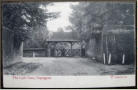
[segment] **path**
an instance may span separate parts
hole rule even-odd
[[[110,74],[115,74],[119,72],[120,73],[127,73],[125,72],[129,69],[133,70],[132,66],[128,65],[113,65],[109,66],[107,65],[99,64],[93,61],[86,58],[63,58],[65,57],[61,58],[62,57],[58,58],[42,58],[44,57],[39,58],[35,57],[36,58],[24,58],[24,62],[28,63],[32,62],[34,63],[38,63],[42,65],[37,69],[34,71],[28,74],[31,75],[93,75]]]

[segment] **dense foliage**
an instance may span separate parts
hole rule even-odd
[[[85,41],[87,44],[86,48],[88,55],[89,56],[96,57],[96,56],[101,58],[104,52],[107,55],[106,59],[109,59],[109,54],[111,53],[112,57],[114,54],[116,59],[114,60],[121,60],[123,53],[124,54],[128,56],[125,58],[129,58],[129,60],[132,60],[134,56],[132,56],[134,49],[134,19],[135,11],[134,7],[135,7],[134,3],[114,2],[81,2],[77,5],[72,5],[73,12],[71,16],[70,17],[70,21],[72,24],[73,25],[69,27],[74,29],[71,30],[77,31],[79,35],[79,39],[82,41]],[[118,53],[120,53],[121,57],[121,58],[118,59]],[[100,59],[103,60],[103,59],[104,58]],[[131,46],[130,44],[131,42]]]
[[[86,39],[86,40],[92,38],[90,37],[92,33],[93,32],[96,30],[103,30],[103,27],[107,25],[112,25],[112,28],[114,24],[114,26],[133,25],[134,23],[134,5],[132,4],[122,3],[100,2],[94,2],[96,3],[90,2],[81,2],[77,5],[72,5],[73,12],[71,16],[70,15],[70,20],[72,24],[72,27],[80,33],[81,38]]]
[[[19,61],[21,60],[20,56],[21,58],[23,51],[22,45],[24,44],[22,42],[27,40],[31,40],[32,41],[31,44],[38,44],[43,45],[43,43],[47,37],[48,32],[46,24],[47,24],[47,21],[56,18],[58,15],[58,13],[49,13],[46,8],[47,6],[52,4],[48,2],[35,2],[25,3],[21,2],[23,3],[4,3],[2,6],[2,15],[3,33],[2,31],[3,53],[4,61],[5,65],[7,65],[13,63],[17,61]]]
[[[24,40],[29,37],[30,31],[31,33],[34,29],[35,31],[34,27],[39,25],[41,26],[45,26],[48,19],[50,18],[54,18],[56,17],[56,13],[48,13],[46,9],[45,9],[41,7],[45,7],[50,3],[8,3],[4,4],[3,5],[3,26],[7,28],[13,32],[14,32],[16,39],[17,37],[19,41]]]

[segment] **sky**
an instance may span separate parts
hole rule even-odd
[[[49,30],[49,31],[54,32],[56,32],[59,27],[60,29],[60,27],[64,29],[64,32],[65,30],[66,32],[65,27],[72,24],[69,22],[69,17],[72,12],[72,9],[70,7],[71,4],[76,5],[74,4],[78,4],[78,2],[56,2],[52,4],[55,4],[51,6],[48,6],[47,8],[49,12],[60,12],[60,17],[57,18],[50,21],[48,21],[47,26]]]

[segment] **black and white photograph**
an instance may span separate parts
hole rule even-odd
[[[90,1],[58,2],[54,2],[47,1],[43,2],[22,2],[2,3],[2,53],[3,75],[26,76],[86,76],[90,76],[127,75],[135,75],[136,71],[136,55],[135,51],[136,49],[135,42],[136,38],[135,33],[135,2],[103,1],[98,2],[94,1]],[[114,77],[117,78],[124,78],[123,76],[121,77]]]

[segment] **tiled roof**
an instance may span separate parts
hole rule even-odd
[[[76,33],[71,34],[73,33],[71,32],[53,32],[53,33],[52,37],[47,40],[48,41],[78,41],[77,37],[75,36],[77,36]]]

